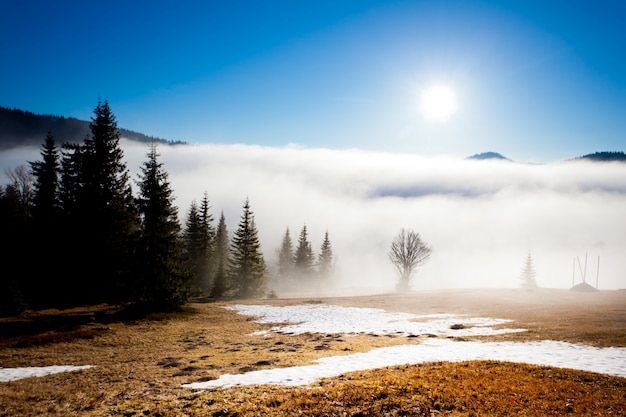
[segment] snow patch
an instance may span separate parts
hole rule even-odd
[[[515,342],[496,342],[452,341],[448,339],[428,339],[418,345],[401,345],[374,349],[368,352],[350,355],[321,358],[314,365],[254,371],[243,374],[226,374],[214,380],[183,385],[185,387],[195,389],[226,388],[236,386],[269,384],[291,386],[312,384],[320,378],[337,376],[347,372],[409,364],[415,364],[444,361],[455,362],[470,360],[496,360],[566,368],[602,373],[626,378],[626,348],[599,348],[562,342],[548,341],[519,343]]]
[[[429,338],[416,345],[401,345],[374,349],[368,352],[349,355],[321,358],[312,365],[254,371],[242,374],[226,374],[215,380],[186,384],[182,386],[193,389],[225,388],[234,386],[271,384],[292,386],[310,384],[321,378],[335,376],[348,372],[399,365],[446,361],[456,362],[470,360],[496,360],[575,369],[626,377],[626,348],[597,348],[584,345],[553,341],[527,342],[493,342],[457,341],[441,338]],[[355,333],[411,335],[466,336],[491,335],[523,331],[525,329],[491,328],[512,321],[492,318],[474,318],[450,314],[420,315],[388,312],[380,309],[323,305],[301,305],[280,307],[255,305],[237,305],[226,307],[242,314],[257,317],[260,323],[291,323],[273,327],[273,331],[288,334],[317,333]],[[267,332],[258,333],[267,337]]]
[[[74,371],[84,369],[88,369],[93,367],[92,365],[76,366],[57,366],[35,367],[11,368],[4,368],[0,367],[0,382],[8,382],[28,378],[45,376],[58,373]]]
[[[526,329],[515,329],[505,328],[495,329],[491,327],[511,322],[511,320],[487,318],[474,318],[450,314],[440,314],[420,315],[397,312],[388,312],[382,309],[368,308],[346,307],[320,304],[312,305],[300,305],[279,307],[264,305],[237,305],[226,307],[245,315],[258,317],[257,323],[293,323],[272,328],[274,332],[289,334],[316,333],[332,333],[339,334],[362,333],[382,335],[391,334],[407,336],[430,335],[463,337],[470,336],[485,336],[524,331]]]

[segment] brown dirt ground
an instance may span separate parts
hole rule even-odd
[[[362,335],[354,337],[325,334],[251,336],[253,332],[272,328],[224,308],[228,303],[188,304],[180,313],[154,315],[138,318],[120,316],[114,308],[103,306],[95,308],[31,313],[18,318],[0,319],[0,367],[95,364],[93,369],[0,383],[0,416],[33,415],[141,416],[228,415],[464,415],[616,415],[626,413],[626,379],[575,371],[491,362],[476,362],[457,364],[430,364],[359,372],[325,380],[315,387],[246,387],[199,392],[181,388],[180,384],[216,378],[225,373],[242,373],[250,370],[308,364],[320,357],[355,353],[393,344],[419,343],[419,338]],[[539,290],[531,292],[512,290],[456,290],[355,297],[248,300],[244,302],[281,305],[309,302],[368,307],[422,314],[451,313],[511,319],[506,326],[524,328],[529,331],[492,337],[491,340],[557,340],[601,346],[626,346],[626,291],[604,291],[593,293],[576,293],[565,290]]]

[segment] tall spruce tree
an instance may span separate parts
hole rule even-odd
[[[230,276],[230,282],[235,296],[240,297],[247,298],[261,295],[265,289],[265,276],[266,268],[259,241],[253,213],[247,198],[243,207],[243,212],[237,229],[234,234],[231,244],[231,255],[229,272]]]
[[[213,281],[210,296],[218,298],[223,296],[228,287],[228,269],[230,256],[228,231],[224,214],[222,210],[216,231],[214,246],[214,262],[216,266],[213,277]]]
[[[38,262],[32,263],[28,279],[29,284],[28,301],[32,308],[41,308],[55,305],[67,286],[64,280],[65,276],[58,261],[63,256],[62,247],[59,243],[58,239],[62,232],[60,225],[60,185],[59,181],[60,171],[60,153],[52,133],[49,131],[41,150],[42,161],[29,162],[34,180],[34,191],[32,217],[32,244],[31,249],[37,254]]]
[[[318,273],[323,280],[330,277],[332,273],[334,257],[329,237],[328,231],[326,231],[324,237],[323,241],[318,258],[317,267]]]
[[[297,246],[295,251],[294,258],[295,271],[299,279],[306,280],[310,278],[314,271],[314,267],[315,259],[311,244],[309,240],[308,233],[306,225],[304,225],[300,233]]]
[[[153,310],[167,310],[184,304],[188,299],[190,291],[191,275],[185,265],[183,258],[182,245],[179,238],[180,226],[177,216],[177,210],[173,203],[172,191],[168,179],[168,175],[159,161],[156,145],[151,144],[148,159],[141,168],[141,174],[139,184],[139,195],[136,200],[141,220],[141,230],[138,242],[136,275],[137,279],[136,294],[137,301],[143,306]]]
[[[115,118],[107,101],[98,103],[90,125],[91,137],[86,138],[82,146],[65,146],[66,153],[63,160],[62,179],[62,190],[63,203],[70,209],[64,215],[69,224],[68,230],[74,234],[68,236],[75,257],[72,266],[74,297],[76,302],[119,302],[124,301],[123,283],[128,277],[138,219],[134,204],[128,173],[120,144],[120,135]]]

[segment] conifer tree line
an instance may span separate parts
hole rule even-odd
[[[334,273],[335,259],[332,249],[328,231],[325,232],[319,253],[316,257],[309,239],[308,230],[306,224],[301,228],[295,248],[289,226],[284,233],[278,255],[275,287],[285,290],[303,289],[314,290],[327,286]]]
[[[262,252],[254,215],[249,200],[245,200],[237,228],[230,237],[223,211],[215,226],[207,191],[199,201],[192,200],[183,225],[179,220],[170,183],[155,144],[150,145],[137,178],[132,180],[124,162],[116,120],[107,101],[98,101],[90,125],[91,134],[80,144],[62,143],[59,147],[53,133],[49,132],[41,148],[41,159],[7,172],[10,184],[0,187],[0,229],[3,239],[3,272],[0,277],[0,315],[16,314],[27,308],[36,309],[105,303],[132,304],[148,310],[168,310],[184,304],[194,295],[217,297],[255,297],[267,294],[270,272]],[[305,225],[295,250],[281,248],[274,283],[289,283],[298,277],[304,281],[331,275],[333,256],[327,232],[318,259],[315,260]],[[290,240],[288,228],[285,238]]]

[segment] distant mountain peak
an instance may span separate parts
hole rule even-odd
[[[505,160],[510,160],[507,158],[500,153],[488,151],[490,152],[487,152],[479,153],[468,157],[467,159],[486,160],[490,159]]]

